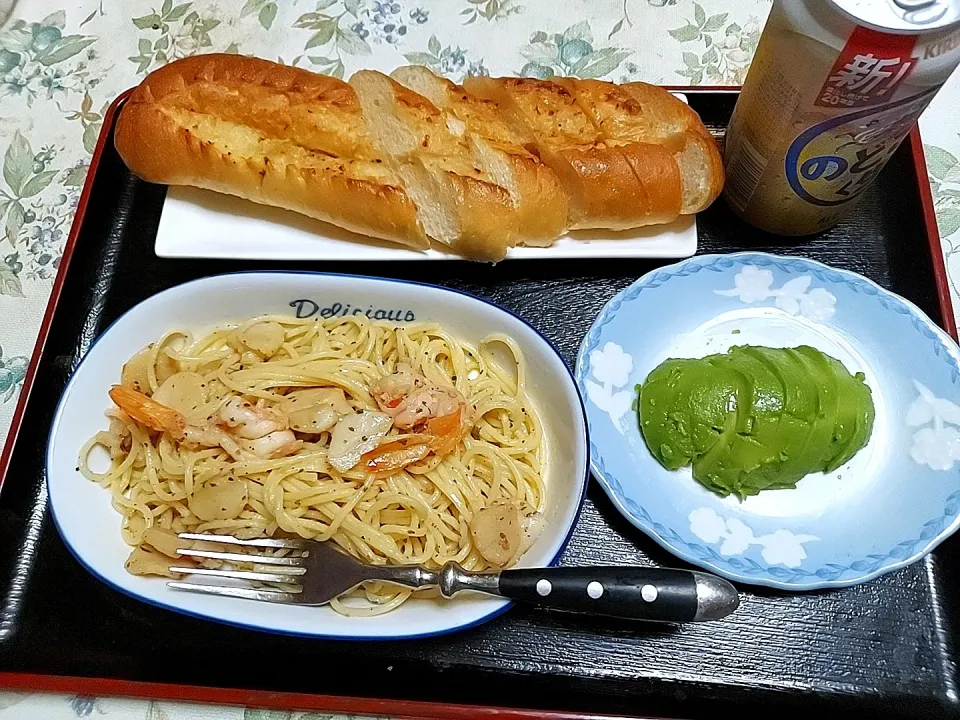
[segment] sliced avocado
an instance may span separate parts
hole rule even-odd
[[[784,412],[784,384],[768,364],[749,352],[750,347],[734,346],[726,355],[718,356],[728,358],[727,362],[738,370],[752,381],[753,398],[752,405],[756,417],[778,417]]]
[[[692,471],[695,479],[719,495],[724,496],[731,494],[739,485],[739,478],[741,471],[730,463],[729,448],[731,444],[737,436],[735,414],[731,413],[727,418],[726,424],[721,430],[718,440],[706,453],[698,458],[694,459]]]
[[[728,487],[728,492],[736,492],[743,469],[730,451],[737,443],[737,438],[752,431],[755,414],[753,406],[753,378],[743,373],[731,362],[729,355],[713,355],[702,359],[704,364],[713,375],[729,378],[733,381],[732,392],[728,399],[728,412],[719,441],[704,455],[695,461],[693,470],[695,477],[699,480],[698,473],[710,478],[712,482]]]
[[[798,377],[792,372],[795,368],[794,364],[774,361],[774,357],[784,350],[749,346],[742,348],[742,352],[760,361],[777,377],[783,387],[784,407],[775,435],[767,441],[770,446],[778,449],[780,467],[767,469],[775,475],[781,475],[787,478],[794,478],[793,484],[809,472],[804,451],[814,424],[800,417],[809,414],[796,402],[801,396],[795,389]],[[754,480],[755,484],[765,488],[772,480],[766,480],[761,476]],[[808,398],[810,393],[806,393],[801,397]],[[792,398],[792,402],[788,402],[788,397]]]
[[[661,463],[670,470],[683,467],[714,445],[724,424],[730,395],[734,392],[735,379],[711,374],[700,360],[667,360],[652,371],[640,390],[639,402],[641,431],[649,448]]]
[[[866,385],[862,374],[850,375],[838,360],[827,358],[836,367],[837,374],[840,379],[839,390],[839,412],[835,432],[832,455],[825,460],[825,472],[831,472],[849,461],[867,442],[872,432],[875,415],[871,389]]]
[[[652,372],[639,390],[638,403],[642,433],[653,454],[670,470],[692,462],[694,478],[719,495],[734,494],[742,498],[769,488],[792,488],[806,473],[834,469],[850,459],[868,440],[875,420],[871,392],[861,376],[851,376],[842,364],[811,347],[780,349],[744,346],[698,360],[668,360]]]
[[[638,401],[641,431],[648,447],[661,464],[668,469],[677,469],[690,462],[691,455],[682,448],[686,437],[685,429],[677,423],[673,412],[674,404],[677,400],[676,387],[678,381],[684,375],[682,367],[683,361],[667,360],[652,371],[640,387]]]
[[[740,478],[737,494],[742,498],[774,486],[793,485],[808,472],[802,462],[802,450],[810,433],[809,424],[785,412],[786,383],[779,374],[783,367],[772,364],[764,354],[752,352],[757,349],[748,346],[731,348],[730,356],[743,372],[751,374],[757,379],[754,384],[757,394],[754,404],[758,412],[751,443],[742,442],[734,445],[733,452],[747,448],[751,453],[743,457],[744,474]]]
[[[748,433],[739,433],[730,440],[728,447],[729,459],[724,463],[740,470],[737,481],[730,489],[741,498],[759,491],[754,488],[757,483],[751,477],[765,468],[778,465],[780,461],[780,452],[774,441],[783,416],[783,385],[767,365],[752,355],[743,352],[743,348],[734,347],[724,356],[726,364],[749,380],[752,396],[749,403],[743,409],[752,413]]]
[[[765,489],[791,487],[795,487],[797,482],[812,470],[805,463],[804,447],[811,432],[811,425],[802,420],[785,414],[781,419],[776,435],[768,441],[768,447],[780,448],[775,461],[762,466],[744,476],[741,482],[741,490],[744,495],[754,495]]]
[[[809,346],[800,346],[785,351],[806,368],[810,382],[818,394],[818,414],[804,450],[806,466],[821,470],[825,465],[826,459],[834,454],[832,445],[834,438],[838,415],[838,377],[835,368],[830,365],[825,355],[818,350]]]
[[[784,386],[784,409],[786,413],[810,423],[817,417],[818,399],[815,388],[810,387],[805,374],[802,370],[803,366],[799,364],[781,348],[773,348],[751,346],[745,347],[743,351],[766,362]]]

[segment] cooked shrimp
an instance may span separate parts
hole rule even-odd
[[[302,445],[287,428],[286,418],[278,411],[267,408],[257,408],[237,398],[230,399],[221,409],[217,416],[229,427],[225,428],[215,424],[205,425],[189,425],[181,413],[160,403],[145,395],[125,386],[115,386],[108,392],[115,404],[136,422],[158,432],[167,432],[178,442],[205,447],[221,447],[235,459],[242,457],[246,451],[260,457],[283,457],[296,451]]]
[[[466,399],[455,388],[436,385],[417,373],[406,363],[399,363],[395,373],[380,378],[371,388],[373,395],[382,411],[393,417],[395,427],[410,428],[431,419],[451,415],[467,407]]]
[[[133,420],[155,431],[167,432],[177,440],[183,440],[186,427],[186,421],[183,415],[177,411],[153,400],[144,394],[123,385],[114,385],[109,392],[110,399]]]
[[[430,453],[440,458],[453,451],[469,430],[473,410],[460,392],[451,387],[436,385],[417,373],[407,364],[399,362],[395,373],[383,377],[372,386],[373,395],[381,409],[393,418],[394,425],[399,428],[412,429],[417,433],[400,440],[388,442],[363,456],[367,470],[379,474],[388,474],[427,457]]]
[[[377,474],[388,474],[427,457],[431,453],[440,458],[453,451],[466,433],[466,427],[462,421],[463,409],[459,407],[454,413],[422,422],[422,432],[412,434],[398,440],[390,441],[363,455],[367,470]]]
[[[303,443],[297,439],[291,430],[286,429],[272,432],[264,436],[248,441],[243,445],[260,458],[277,458],[284,457],[299,450]]]
[[[236,460],[243,456],[243,450],[237,441],[231,435],[221,428],[215,425],[202,427],[188,425],[185,430],[184,436],[182,441],[187,444],[196,445],[204,447],[221,447]]]
[[[229,428],[229,432],[238,437],[246,439],[257,439],[278,431],[287,429],[288,425],[287,418],[280,412],[274,409],[257,407],[235,396],[227,401],[220,409],[218,415],[221,422]]]

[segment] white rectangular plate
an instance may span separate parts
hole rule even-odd
[[[420,251],[358,235],[289,211],[260,205],[234,197],[188,187],[170,187],[166,196],[155,244],[156,256],[171,258],[209,258],[259,260],[313,260],[342,261],[430,260],[460,259],[457,255],[438,247]],[[560,238],[549,248],[519,247],[508,250],[506,259],[639,258],[683,258],[696,255],[698,238],[695,216],[683,216],[673,223],[620,232],[607,230],[577,231]],[[687,103],[687,95],[675,93],[676,97]]]
[[[418,251],[364,237],[286,210],[264,206],[235,197],[187,187],[171,187],[165,200],[155,245],[156,255],[171,258],[214,258],[258,260],[327,260],[360,261],[457,259],[456,255],[437,249]],[[610,258],[680,258],[695,255],[697,248],[697,231],[695,218],[688,216],[668,225],[653,226],[624,232],[604,231],[578,231],[559,239],[549,248],[518,247],[508,250],[507,259]]]

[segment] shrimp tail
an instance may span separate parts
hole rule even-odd
[[[408,465],[423,459],[431,452],[431,446],[426,442],[417,442],[419,436],[412,436],[403,440],[389,442],[362,456],[367,471],[380,476],[387,476]]]
[[[133,389],[122,385],[114,385],[109,392],[109,396],[114,403],[133,420],[155,431],[170,433],[176,440],[182,440],[185,434],[187,424],[183,415],[177,411],[164,405]]]
[[[430,447],[436,455],[442,457],[453,451],[464,436],[464,411],[462,406],[453,413],[426,421],[425,426],[425,433],[431,436]]]
[[[423,432],[411,435],[403,439],[389,442],[381,445],[374,450],[362,456],[367,470],[378,475],[387,475],[423,459],[431,452],[438,457],[443,457],[454,451],[457,445],[462,439],[465,432],[463,407],[453,413],[428,420],[423,423]]]

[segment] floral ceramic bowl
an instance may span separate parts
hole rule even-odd
[[[795,590],[855,585],[918,560],[959,527],[960,516],[960,348],[914,305],[858,275],[804,259],[745,253],[698,257],[651,272],[606,304],[580,348],[575,378],[587,402],[592,470],[616,505],[629,520],[677,556],[737,581]],[[692,479],[690,470],[666,471],[646,449],[632,405],[636,386],[663,360],[673,357],[700,357],[745,344],[779,347],[809,344],[840,360],[852,372],[863,372],[873,394],[877,418],[869,443],[846,465],[832,473],[807,475],[794,490],[768,490],[745,500],[717,497]]]

